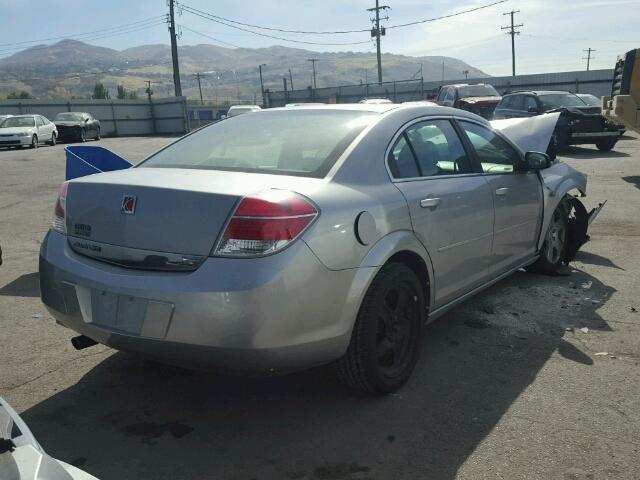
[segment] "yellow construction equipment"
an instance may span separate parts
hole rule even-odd
[[[640,133],[640,48],[627,52],[624,56],[619,56],[615,66],[611,97],[603,97],[603,114],[612,121]]]

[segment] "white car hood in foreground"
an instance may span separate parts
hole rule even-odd
[[[0,128],[0,135],[18,135],[24,133],[33,133],[35,129],[35,127],[11,127],[7,128]]]
[[[542,152],[546,152],[553,134],[555,127],[560,116],[560,113],[551,113],[525,118],[516,118],[500,120],[494,120],[490,122],[491,126],[495,129],[500,131],[510,139],[524,152],[533,151]]]
[[[3,448],[4,453],[0,453],[0,480],[97,480],[96,478],[72,466],[51,457],[45,453],[27,426],[13,409],[4,399],[0,396],[0,440],[5,448]],[[8,442],[12,442],[13,446],[9,449],[5,449]]]

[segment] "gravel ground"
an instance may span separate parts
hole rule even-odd
[[[0,238],[5,262],[0,271],[0,393],[19,411],[49,453],[104,479],[498,479],[640,479],[640,278],[640,141],[630,138],[619,143],[615,152],[602,153],[590,148],[574,148],[563,159],[590,176],[588,208],[607,198],[609,202],[591,229],[592,238],[573,263],[568,276],[549,277],[517,273],[450,312],[427,329],[421,359],[411,380],[398,394],[374,398],[358,395],[342,387],[323,369],[277,378],[243,378],[188,371],[146,362],[101,346],[75,352],[68,340],[75,334],[56,324],[39,302],[37,257],[40,243],[50,223],[55,193],[64,176],[64,146],[16,151],[0,150]],[[172,140],[168,138],[107,138],[99,143],[136,162]]]

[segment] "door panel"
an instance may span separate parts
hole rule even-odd
[[[447,120],[436,119],[416,123],[407,128],[398,139],[389,153],[389,168],[395,179],[405,178],[410,180],[396,182],[396,186],[403,194],[407,201],[414,231],[431,255],[434,274],[433,284],[436,309],[482,283],[487,278],[493,231],[493,200],[490,187],[482,175],[474,174],[467,152],[453,124]]]
[[[542,213],[542,185],[537,173],[529,173],[521,172],[523,159],[517,151],[496,133],[483,126],[460,120],[460,125],[465,132],[475,152],[475,157],[493,196],[495,214],[490,273],[494,276],[516,266],[535,254]]]
[[[465,176],[431,177],[416,181],[401,182],[396,184],[407,200],[415,233],[428,250],[433,264],[435,295],[435,308],[443,305],[480,284],[487,278],[490,259],[493,222],[493,201],[490,186],[482,176]]]

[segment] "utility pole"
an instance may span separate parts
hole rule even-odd
[[[316,70],[315,65],[318,60],[319,59],[314,58],[308,59],[306,60],[312,63],[313,75],[313,86],[315,90],[317,88],[316,77]]]
[[[290,88],[292,90],[294,90],[294,86],[293,81],[291,69],[289,67],[289,72]]]
[[[174,8],[175,0],[168,0],[169,6],[169,18],[170,16],[169,28],[171,40],[171,48],[173,67],[174,91],[176,96],[182,96],[182,93],[180,77],[178,56],[176,32],[175,25],[175,21]]]
[[[198,72],[192,76],[195,76],[197,79],[201,104],[204,105],[202,90],[201,85],[201,78],[205,78],[208,76]]]
[[[372,19],[375,25],[371,32],[371,36],[376,38],[377,57],[378,79],[378,83],[381,84],[382,82],[381,49],[381,36],[386,35],[386,30],[380,27],[380,11],[385,10],[391,8],[388,6],[379,6],[379,0],[375,0],[375,4],[376,6],[366,10],[371,12],[375,12],[375,19]],[[383,18],[388,20],[388,16]]]
[[[145,93],[147,93],[149,102],[151,103],[151,99],[153,92],[151,88],[151,81],[149,80],[146,81],[147,85],[147,90],[146,88]]]
[[[583,60],[587,60],[587,66],[586,70],[589,71],[590,69],[590,62],[593,58],[594,59],[591,54],[591,53],[597,51],[591,48],[589,48],[585,50],[582,51],[587,52],[587,56],[585,59],[583,56]]]
[[[262,106],[264,109],[266,105],[265,94],[264,85],[263,81],[262,68],[264,66],[266,66],[266,64],[260,64],[259,67],[259,73],[261,89],[262,99]]]
[[[513,10],[509,12],[503,13],[503,15],[510,15],[511,23],[510,21],[510,26],[501,27],[502,30],[508,30],[507,34],[511,36],[512,52],[512,76],[516,76],[515,51],[515,36],[520,34],[520,32],[515,30],[515,29],[523,26],[523,24],[514,25],[514,14],[521,12],[518,10]]]

